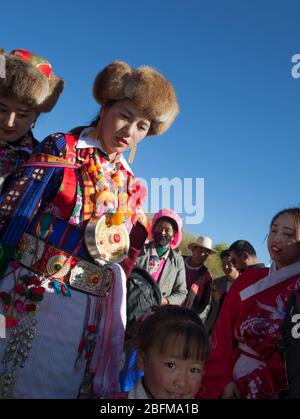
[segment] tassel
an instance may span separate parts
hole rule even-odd
[[[60,282],[55,280],[52,280],[51,283],[52,286],[55,290],[57,294],[60,294],[61,293],[61,289]]]
[[[134,143],[131,149],[128,161],[131,165],[133,161],[135,156],[137,145],[136,147],[136,143]]]
[[[71,293],[69,289],[66,285],[62,284],[61,283],[61,288],[62,294],[66,297],[70,297],[71,295]]]

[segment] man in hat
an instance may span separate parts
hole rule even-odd
[[[192,252],[191,256],[185,258],[186,284],[187,284],[188,294],[185,305],[200,314],[201,314],[208,305],[211,293],[212,277],[204,263],[210,254],[215,254],[216,252],[212,247],[212,242],[211,238],[204,236],[199,236],[196,241],[189,244],[188,247]]]

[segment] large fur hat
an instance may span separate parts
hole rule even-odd
[[[152,122],[148,135],[156,135],[161,134],[167,130],[173,122],[179,111],[176,94],[170,82],[163,77],[160,73],[152,68],[147,66],[134,69],[124,62],[116,61],[105,67],[97,76],[94,83],[93,90],[94,97],[99,104],[103,105],[110,100],[121,100],[127,98],[131,99],[136,106],[147,115]]]
[[[64,85],[63,79],[56,77],[52,70],[51,64],[43,58],[25,50],[16,49],[10,53],[6,53],[0,49],[0,54],[4,56],[5,60],[5,77],[0,78],[0,95],[7,97],[12,98],[33,108],[38,112],[50,112],[55,105],[63,89]]]

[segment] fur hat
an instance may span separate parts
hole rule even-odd
[[[13,98],[22,103],[26,104],[38,112],[50,112],[55,105],[63,89],[64,85],[63,79],[56,77],[52,70],[51,64],[43,58],[25,50],[15,49],[10,53],[6,53],[0,49],[0,54],[4,55],[5,59],[5,77],[0,79],[0,95],[6,97]]]
[[[110,100],[121,100],[126,98],[131,99],[136,106],[147,115],[152,122],[148,135],[156,135],[161,134],[167,130],[173,122],[179,111],[176,94],[170,82],[165,79],[160,73],[152,68],[147,66],[134,69],[124,62],[116,61],[105,67],[96,77],[93,88],[93,93],[96,100],[99,104],[103,105]]]
[[[174,249],[178,247],[182,239],[182,229],[183,223],[181,217],[175,212],[170,209],[166,208],[161,210],[154,214],[152,221],[151,231],[153,236],[155,226],[160,219],[169,219],[177,224],[177,231],[172,239],[170,247]]]

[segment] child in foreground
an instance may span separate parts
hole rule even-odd
[[[127,393],[120,393],[113,398],[144,399],[193,399],[201,384],[204,363],[208,356],[209,343],[207,334],[200,318],[191,310],[183,307],[172,305],[164,305],[156,308],[140,325],[135,341],[135,345],[137,349],[137,360],[138,368],[145,373],[139,380],[131,391]]]

